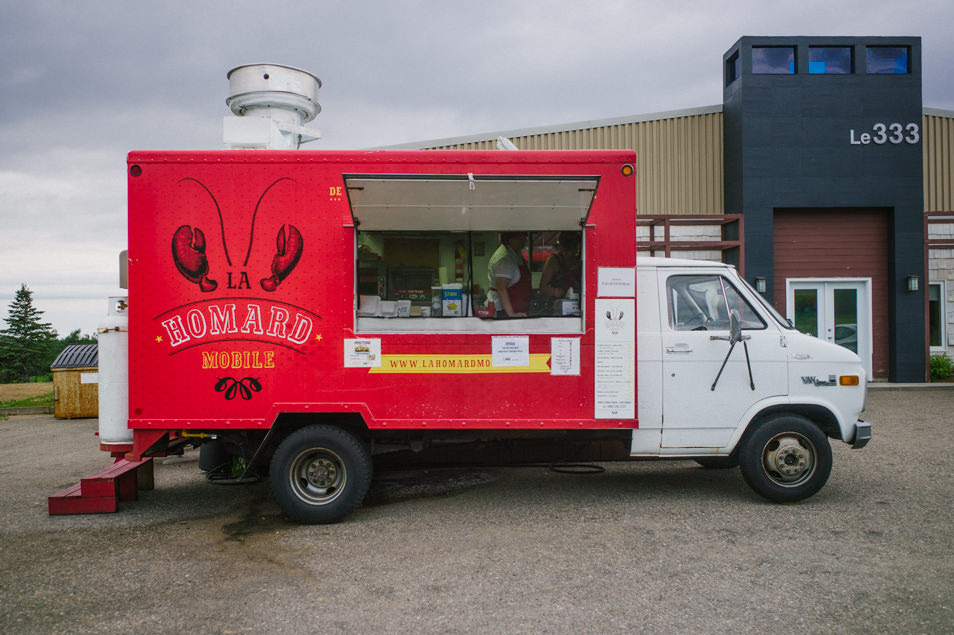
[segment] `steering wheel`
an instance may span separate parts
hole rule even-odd
[[[688,330],[706,330],[710,322],[704,313],[700,312],[682,324]]]

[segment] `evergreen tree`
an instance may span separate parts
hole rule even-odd
[[[95,336],[87,334],[82,334],[80,328],[72,331],[64,338],[59,339],[58,354],[65,346],[78,344],[80,345],[97,343]]]
[[[0,332],[0,373],[4,381],[28,381],[35,375],[47,373],[49,369],[44,367],[52,346],[56,343],[57,334],[50,323],[41,322],[42,312],[33,306],[32,292],[23,283],[9,307],[8,317],[4,319],[8,327]]]

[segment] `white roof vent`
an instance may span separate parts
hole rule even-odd
[[[228,72],[229,96],[226,102],[236,117],[225,117],[223,124],[223,136],[225,144],[232,149],[298,149],[300,144],[320,138],[320,132],[302,125],[315,118],[321,109],[316,97],[321,84],[319,78],[306,71],[286,66],[273,64],[251,64],[237,67]]]

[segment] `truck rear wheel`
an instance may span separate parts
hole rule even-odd
[[[745,480],[759,495],[776,502],[792,502],[806,499],[819,491],[827,481],[832,467],[832,457],[831,448],[827,438],[819,428],[807,419],[796,415],[781,415],[765,421],[743,440],[739,453],[740,469]]]
[[[372,474],[372,464],[369,452],[359,440],[343,429],[327,425],[313,425],[296,431],[287,437],[278,447],[271,461],[270,478],[275,497],[285,514],[297,521],[308,524],[324,524],[337,522],[360,506],[369,488]]]

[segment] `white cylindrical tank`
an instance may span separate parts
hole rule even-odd
[[[106,319],[98,329],[98,369],[99,433],[101,446],[106,450],[108,446],[129,445],[133,440],[133,432],[128,427],[128,306],[126,297],[110,297]]]
[[[301,125],[314,119],[321,109],[317,100],[318,90],[321,86],[321,80],[307,71],[275,64],[251,64],[237,67],[228,72],[229,96],[226,102],[235,116],[256,117],[268,117],[279,123],[294,125]]]

